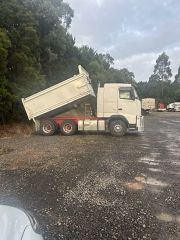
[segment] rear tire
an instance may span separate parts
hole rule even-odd
[[[76,134],[77,130],[77,126],[74,121],[71,120],[68,120],[64,121],[61,125],[61,133],[66,136],[71,136]]]
[[[51,120],[47,120],[40,123],[40,133],[45,136],[50,136],[54,135],[57,129],[57,127],[55,123]]]
[[[111,135],[118,137],[121,137],[125,135],[127,131],[127,127],[125,123],[121,120],[113,120],[115,121],[111,121],[110,124],[109,128]]]

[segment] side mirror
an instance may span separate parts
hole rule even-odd
[[[136,98],[134,92],[132,88],[131,90],[131,100],[135,101]]]
[[[135,98],[137,97],[133,96],[130,98],[134,101],[137,99]]]

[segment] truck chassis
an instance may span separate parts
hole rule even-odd
[[[128,122],[124,119],[120,117],[105,118],[89,117],[76,117],[72,116],[74,117],[56,117],[48,119],[38,120],[34,120],[36,128],[36,132],[38,132],[45,136],[49,136],[54,135],[54,134],[59,132],[64,135],[66,136],[70,136],[74,135],[79,131],[84,131],[88,132],[92,131],[97,132],[109,132],[114,136],[121,136],[125,135],[127,131],[133,131],[133,132],[138,130],[136,126],[137,125],[132,126],[128,124]],[[143,119],[138,119],[143,122]]]

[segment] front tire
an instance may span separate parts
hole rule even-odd
[[[61,125],[61,133],[66,136],[71,136],[76,134],[77,130],[77,126],[75,122],[71,120],[68,120],[64,121]]]
[[[113,120],[115,121],[111,121],[109,127],[110,132],[112,136],[121,137],[125,135],[127,131],[127,127],[125,123],[121,120]]]

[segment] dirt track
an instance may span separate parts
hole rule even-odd
[[[33,136],[5,138],[0,138],[0,203],[23,207],[33,212],[39,221],[43,230],[45,238],[50,240],[59,239],[74,240],[85,239],[116,239],[120,240],[141,239],[180,240],[180,118],[180,113],[156,113],[145,118],[146,130],[143,136],[129,135],[122,138],[116,138],[109,135],[78,135],[71,137],[56,136],[50,137]]]

